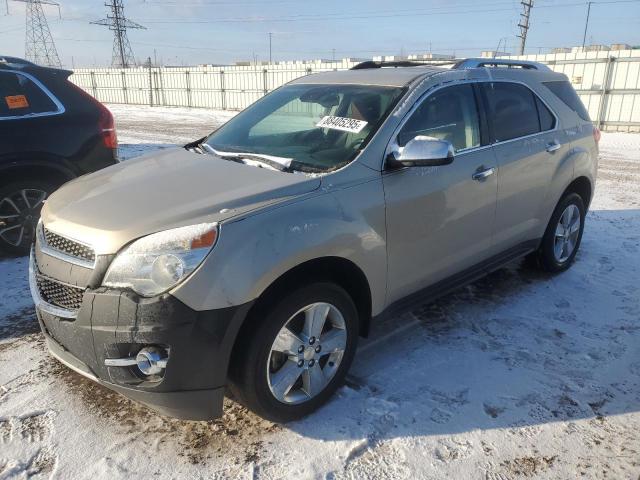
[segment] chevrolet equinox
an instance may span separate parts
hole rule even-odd
[[[355,355],[358,338],[366,335],[375,318],[423,303],[526,254],[548,272],[563,272],[575,259],[595,185],[599,134],[566,77],[539,63],[467,59],[448,69],[422,65],[363,63],[349,70],[303,76],[261,98],[212,134],[190,144],[128,161],[73,180],[49,197],[43,208],[30,260],[30,286],[50,354],[75,371],[167,415],[188,419],[210,419],[221,415],[225,388],[239,401],[264,418],[284,422],[302,417],[322,405],[342,383]]]

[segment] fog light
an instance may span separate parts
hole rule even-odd
[[[168,359],[166,351],[157,347],[145,347],[136,355],[136,362],[137,366],[142,373],[147,376],[160,374],[166,367]]]

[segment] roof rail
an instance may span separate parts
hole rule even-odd
[[[468,69],[488,67],[497,67],[518,68],[530,70],[550,71],[549,67],[541,63],[530,61],[518,60],[502,59],[490,58],[492,59],[482,58],[468,58],[470,59],[461,60],[452,67],[454,69]]]
[[[426,66],[430,66],[427,64],[418,62],[408,61],[394,61],[386,62],[368,61],[364,61],[353,66],[350,70],[370,69],[388,67],[403,67]]]

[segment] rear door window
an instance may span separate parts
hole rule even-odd
[[[576,92],[568,81],[552,81],[550,82],[542,82],[546,87],[566,105],[577,113],[579,117],[586,121],[591,121],[589,114]]]
[[[58,111],[58,107],[50,97],[34,82],[24,75],[14,72],[6,72],[0,71],[0,118],[4,118],[21,117],[36,114],[53,113]]]
[[[494,141],[501,142],[537,133],[542,131],[536,102],[537,98],[530,89],[521,84],[504,82],[497,82],[484,84],[486,94],[488,102],[489,115],[493,128]],[[548,117],[546,123],[548,127]]]

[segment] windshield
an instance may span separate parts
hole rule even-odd
[[[253,104],[207,138],[203,144],[223,156],[243,154],[266,156],[284,165],[290,170],[299,170],[309,172],[324,172],[336,169],[348,164],[367,143],[391,111],[403,92],[402,88],[359,85],[289,85],[278,89]]]

